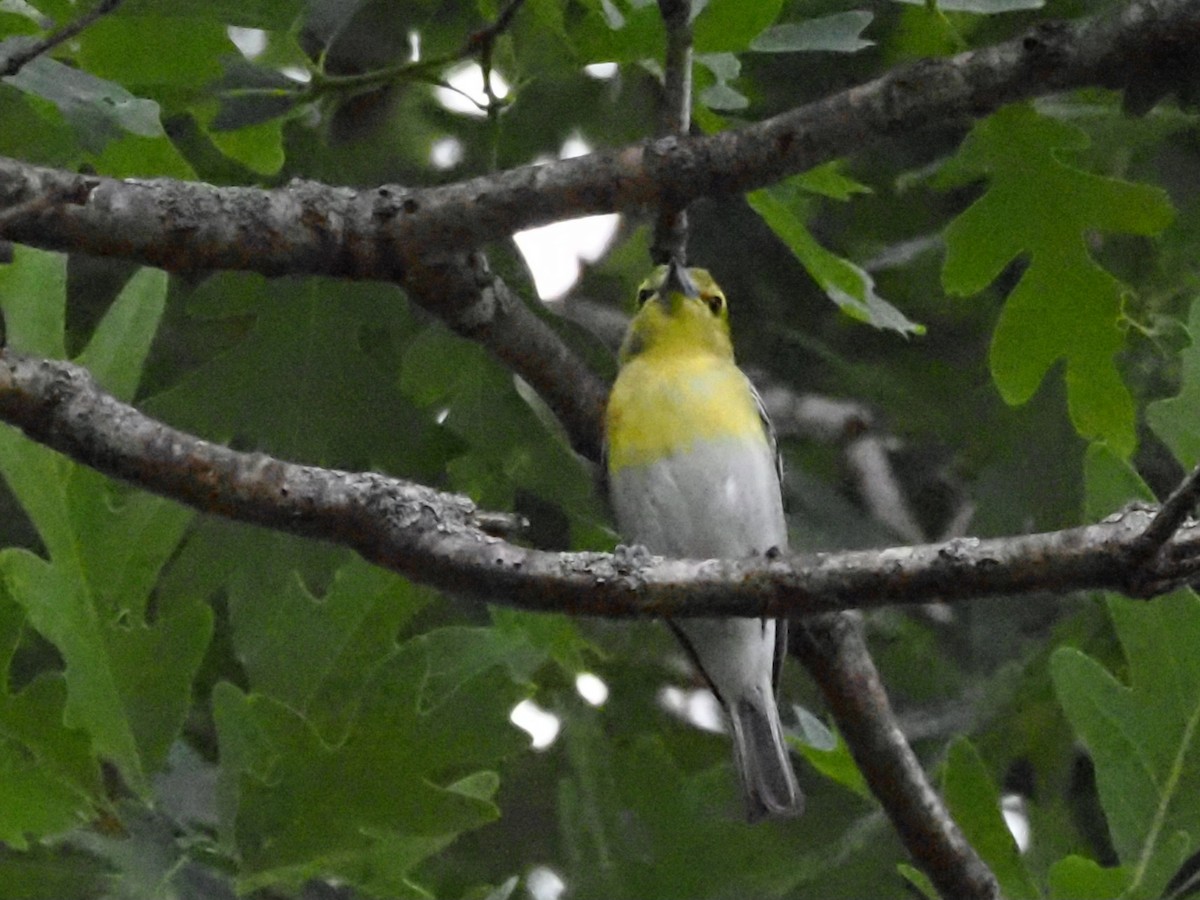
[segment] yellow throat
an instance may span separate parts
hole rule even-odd
[[[621,368],[608,404],[606,421],[609,471],[632,465],[645,465],[670,455],[691,451],[698,442],[727,438],[767,439],[750,385],[735,363],[729,329],[728,309],[723,292],[706,269],[683,269],[674,265],[660,267],[638,288],[639,311],[631,323],[620,353]]]

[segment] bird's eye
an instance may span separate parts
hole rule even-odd
[[[719,294],[715,294],[705,299],[713,315],[719,315],[724,305],[724,297]]]
[[[646,302],[654,295],[655,291],[651,288],[647,287],[643,287],[638,291],[637,298],[637,303],[639,308],[645,305]]]

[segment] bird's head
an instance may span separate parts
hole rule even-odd
[[[640,286],[637,295],[638,310],[631,323],[621,350],[622,362],[646,352],[691,352],[710,353],[732,360],[733,352],[730,336],[728,307],[724,293],[708,271],[700,268],[685,268],[673,259],[670,264],[657,267]]]

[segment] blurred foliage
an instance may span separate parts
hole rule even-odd
[[[208,518],[117,484],[0,428],[0,900],[48,897],[523,897],[551,870],[571,897],[905,897],[925,890],[798,665],[784,671],[784,708],[810,804],[800,821],[749,827],[741,821],[725,740],[668,711],[662,692],[693,698],[696,685],[673,641],[658,627],[489,610],[418,587],[336,549]],[[987,536],[1069,526],[1168,489],[1200,458],[1200,360],[1195,251],[1200,233],[1196,118],[1167,99],[1134,120],[1108,92],[1083,91],[1004,109],[981,122],[931,122],[749,196],[694,204],[690,256],[713,270],[731,298],[740,360],[772,385],[857,400],[879,415],[908,502],[929,539],[956,525]],[[118,10],[0,83],[0,153],[31,162],[114,175],[276,186],[296,177],[353,185],[445,183],[561,155],[568,140],[615,147],[654,134],[664,36],[656,4],[640,0],[527,0],[490,44],[489,64],[508,86],[460,113],[442,102],[452,73],[477,61],[478,39],[508,4],[433,0],[127,0]],[[81,360],[112,393],[204,438],[308,463],[379,470],[470,494],[483,505],[526,513],[539,547],[605,549],[616,543],[593,477],[523,382],[384,285],[223,273],[171,277],[118,262],[19,249],[0,271],[0,308],[14,349]],[[1186,591],[1151,603],[1052,595],[870,615],[868,632],[902,722],[969,835],[1011,896],[1150,897],[1187,887],[1200,851],[1198,604]],[[695,121],[707,131],[758,121],[918,58],[996,43],[1046,18],[1104,14],[1117,0],[968,0],[851,5],[835,0],[697,1]],[[899,542],[865,512],[838,447],[785,438],[793,544],[820,549]],[[623,221],[612,246],[554,308],[571,314],[554,326],[609,375],[613,371],[581,324],[588,308],[619,316],[648,263],[644,222]],[[75,0],[0,3],[0,58],[82,12]],[[536,752],[508,717],[523,698],[559,717],[558,740]],[[509,245],[489,252],[528,303],[540,301]],[[1019,798],[1030,841],[1018,848],[999,813],[999,797]],[[574,688],[579,672],[596,672],[610,693],[594,708]]]

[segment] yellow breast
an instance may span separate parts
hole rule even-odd
[[[667,456],[688,451],[698,442],[716,438],[757,436],[766,439],[760,416],[747,379],[732,361],[706,353],[684,354],[676,351],[668,353],[645,352],[625,362],[610,395],[606,420],[609,470],[615,471],[626,466],[644,465]]]

